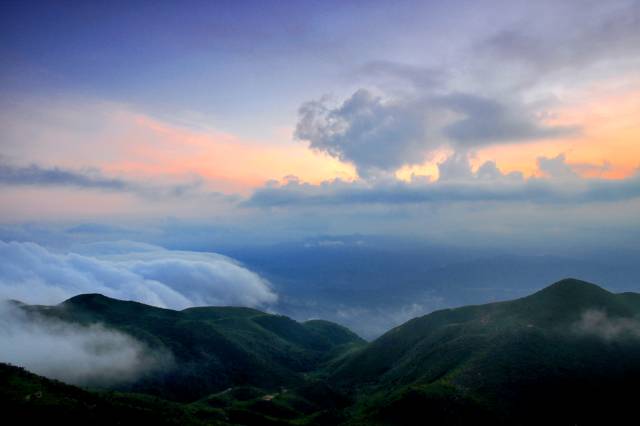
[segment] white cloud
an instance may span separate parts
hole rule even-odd
[[[406,165],[421,164],[438,149],[449,146],[461,151],[460,156],[470,149],[497,144],[509,144],[574,135],[580,131],[578,126],[546,126],[537,115],[535,106],[499,96],[491,98],[468,93],[455,92],[438,96],[420,92],[410,95],[390,97],[377,96],[365,89],[360,89],[336,108],[327,105],[326,99],[308,102],[301,106],[295,135],[298,139],[308,141],[311,148],[355,165],[360,176],[366,178],[377,175],[381,172],[392,172]]]
[[[137,301],[157,306],[178,309],[201,305],[234,305],[258,307],[274,303],[278,298],[266,280],[227,257],[216,254],[166,250],[161,247],[120,242],[76,247],[74,253],[59,254],[33,243],[6,242],[0,241],[0,298],[11,298],[30,303],[56,303],[75,295],[83,293],[100,293],[113,298]]]
[[[379,97],[367,90],[361,88],[339,106],[335,108],[328,106],[325,100],[307,102],[300,107],[295,135],[298,139],[309,141],[310,147],[355,165],[360,176],[367,177],[378,172],[394,171],[406,164],[421,164],[426,160],[429,125],[429,106],[420,99],[406,99],[390,100]]]
[[[604,311],[592,309],[588,310],[583,313],[579,322],[575,325],[575,329],[580,333],[596,336],[606,340],[610,340],[622,338],[627,338],[631,337],[636,338],[640,337],[640,322],[637,318],[619,317],[611,317]]]
[[[35,373],[72,384],[92,386],[112,385],[129,382],[159,368],[166,367],[172,363],[172,356],[168,351],[160,350],[153,351],[132,337],[117,331],[108,329],[100,325],[83,326],[68,323],[27,313],[11,303],[4,301],[0,303],[0,361],[22,366]]]

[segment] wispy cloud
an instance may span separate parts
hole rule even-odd
[[[193,181],[180,184],[163,185],[137,181],[131,179],[107,177],[99,170],[95,168],[81,171],[72,170],[59,167],[44,167],[34,164],[26,166],[17,166],[0,162],[0,185],[17,186],[62,187],[71,187],[81,189],[115,192],[127,192],[146,197],[179,197],[198,192],[202,192],[203,181],[202,177],[196,177]],[[211,193],[208,195],[217,195],[224,196],[218,193]]]
[[[131,182],[123,179],[105,177],[96,170],[89,172],[77,172],[56,167],[50,168],[44,168],[34,164],[23,167],[0,163],[0,183],[7,185],[27,185],[50,186],[71,186],[81,188],[99,189],[113,191],[127,191],[138,190],[137,186]]]
[[[596,336],[609,341],[611,340],[627,338],[640,338],[640,322],[637,318],[625,317],[617,317],[608,315],[605,311],[593,309],[585,311],[582,315],[580,320],[574,326],[574,330],[581,334]]]

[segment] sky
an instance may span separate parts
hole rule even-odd
[[[6,1],[0,7],[0,238],[1,248],[29,266],[37,258],[62,270],[108,269],[110,274],[125,274],[146,289],[150,280],[162,284],[167,296],[172,290],[171,279],[146,276],[160,266],[155,259],[134,257],[129,264],[87,256],[77,245],[126,240],[151,245],[170,262],[190,262],[218,277],[220,264],[243,276],[241,281],[260,296],[244,303],[259,306],[278,297],[260,277],[229,259],[200,258],[196,251],[220,252],[222,247],[267,244],[342,235],[386,236],[468,247],[543,253],[569,253],[588,248],[615,251],[636,249],[640,231],[640,0],[574,1],[193,1]],[[243,303],[234,292],[220,297],[206,291],[195,296],[182,292],[180,302],[156,302],[176,307],[200,303]],[[26,278],[6,265],[0,269],[0,282],[32,282],[47,282],[49,274]],[[105,277],[99,287],[120,294]]]

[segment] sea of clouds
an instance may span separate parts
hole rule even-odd
[[[22,366],[35,373],[74,384],[94,386],[108,386],[131,382],[153,370],[168,367],[173,357],[168,351],[151,349],[131,336],[98,324],[88,326],[68,323],[55,319],[27,313],[11,299],[31,304],[55,304],[76,295],[86,293],[100,293],[109,297],[140,302],[166,308],[179,309],[202,305],[233,305],[265,308],[277,301],[277,296],[267,281],[232,259],[218,254],[167,250],[157,246],[125,241],[78,245],[70,252],[58,253],[33,242],[0,242],[0,361]]]
[[[84,293],[99,293],[109,297],[127,300],[133,300],[160,307],[176,309],[205,305],[234,305],[256,307],[264,307],[277,301],[277,296],[267,281],[232,259],[218,254],[167,250],[160,247],[141,243],[123,242],[96,243],[76,246],[73,252],[57,253],[35,243],[0,241],[0,299],[15,299],[23,302],[45,304],[58,303],[70,297]]]

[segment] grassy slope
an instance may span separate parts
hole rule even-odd
[[[635,415],[635,385],[640,377],[640,295],[632,293],[612,294],[590,283],[565,279],[533,295],[513,301],[439,311],[404,323],[366,346],[347,329],[321,321],[298,322],[245,308],[196,308],[178,312],[88,295],[72,299],[55,309],[47,309],[48,314],[81,322],[103,322],[131,333],[152,344],[162,344],[174,350],[186,371],[172,378],[179,383],[200,385],[196,376],[211,374],[206,368],[237,368],[239,373],[248,368],[258,376],[249,378],[226,371],[228,387],[220,388],[221,381],[216,381],[215,391],[207,393],[198,388],[199,400],[186,404],[167,403],[152,397],[120,394],[86,394],[81,398],[98,398],[102,401],[71,405],[85,417],[88,406],[119,403],[110,411],[124,415],[139,415],[140,405],[166,412],[162,420],[185,418],[181,423],[204,420],[242,424],[279,425],[450,424],[489,423],[500,424],[621,424],[623,416]],[[585,333],[582,316],[590,310],[608,315]],[[38,407],[33,413],[67,407],[66,399],[52,399],[53,403]],[[210,348],[216,362],[197,356],[202,349]],[[241,353],[246,359],[233,359]],[[603,330],[612,335],[604,338]]]
[[[640,300],[636,294],[612,294],[594,285],[576,280],[564,280],[530,296],[513,301],[441,311],[415,319],[390,331],[354,355],[333,374],[332,380],[363,394],[356,416],[369,423],[411,424],[416,415],[426,415],[440,423],[466,423],[470,419],[489,418],[494,422],[518,423],[553,422],[568,424],[590,422],[595,420],[610,421],[611,417],[632,411],[633,386],[640,378],[640,339],[633,329],[609,339],[579,327],[586,311],[606,312],[608,323],[599,325],[597,330],[617,324],[633,325],[640,315]]]
[[[266,389],[276,389],[283,386],[291,387],[303,384],[305,375],[351,346],[365,344],[359,337],[339,325],[325,322],[320,325],[312,323],[299,323],[283,316],[271,315],[249,308],[217,307],[192,308],[181,311],[162,309],[134,302],[122,301],[95,294],[75,296],[55,307],[32,306],[25,309],[71,322],[85,324],[100,323],[127,333],[146,343],[152,348],[171,351],[175,360],[173,367],[132,384],[122,390],[150,393],[174,400],[191,401],[236,385],[250,385]]]
[[[48,424],[52,423],[71,424],[91,424],[102,425],[125,424],[192,425],[226,425],[225,414],[220,410],[203,406],[188,406],[144,395],[126,394],[111,392],[98,393],[86,391],[79,388],[41,377],[28,372],[21,368],[0,363],[0,409],[4,419],[10,419],[21,424]]]
[[[294,389],[282,389],[270,392],[250,386],[235,387],[190,403],[178,403],[147,395],[107,391],[89,391],[32,374],[21,368],[0,363],[0,409],[5,419],[16,419],[22,424],[37,424],[56,423],[84,425],[89,424],[103,425],[122,424],[194,425],[237,425],[292,426],[296,425],[331,426],[345,422],[345,410],[353,401],[341,394],[335,392],[323,382],[310,381]]]

